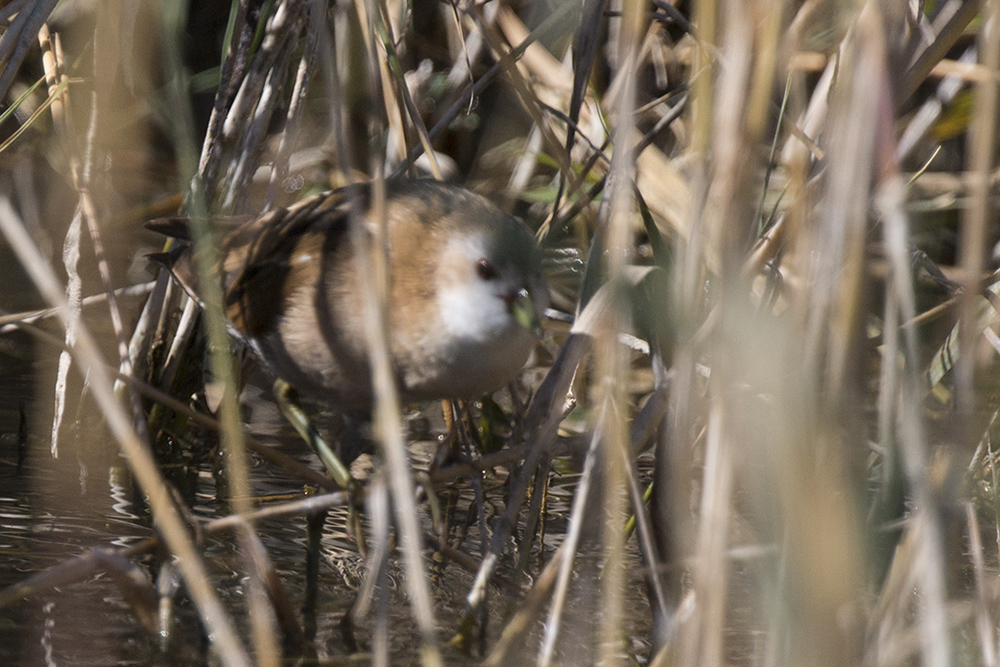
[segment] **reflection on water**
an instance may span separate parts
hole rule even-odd
[[[18,474],[18,432],[21,402],[37,421],[43,421],[45,398],[31,400],[34,378],[44,375],[28,363],[0,369],[3,403],[0,407],[0,590],[45,569],[63,563],[95,547],[125,547],[152,534],[145,507],[123,459],[99,427],[84,432],[65,432],[58,459],[51,458],[45,428],[31,428],[27,455]],[[203,662],[205,645],[193,610],[183,597],[178,598],[172,645],[166,655],[157,649],[157,640],[146,633],[106,573],[95,573],[78,582],[40,592],[0,611],[0,664],[91,665],[162,664],[164,660],[184,664]],[[345,531],[346,511],[331,510],[325,524],[316,616],[316,658],[322,661],[349,654],[336,623],[349,608],[364,573],[364,563]],[[299,517],[261,523],[258,533],[293,601],[302,605],[306,546],[306,518]],[[246,579],[230,534],[207,537],[202,550],[221,597],[239,618]],[[207,520],[226,515],[226,507],[216,499],[215,479],[207,468],[198,470],[195,476],[193,516]],[[302,483],[275,468],[258,462],[252,469],[254,489],[260,495],[301,492]],[[398,570],[391,571],[389,579],[400,604],[394,605],[395,632],[416,636],[409,621]],[[274,415],[267,404],[255,408],[255,426],[266,432],[279,430],[275,424],[261,424],[261,415]],[[292,439],[286,447],[287,452],[315,465],[308,454]],[[149,556],[141,562],[156,571],[156,562]],[[399,642],[409,655],[412,641]],[[367,639],[362,632],[358,638],[363,644]]]
[[[75,458],[69,451],[59,460],[48,456],[48,443],[33,437],[28,440],[28,455],[19,475],[16,431],[17,423],[9,419],[10,409],[4,411],[0,444],[0,588],[19,582],[30,574],[59,563],[94,546],[126,543],[149,534],[148,528],[113,508],[107,491],[109,471],[121,465],[98,470],[91,464]],[[82,582],[47,591],[0,611],[0,661],[4,664],[49,664],[80,665],[135,664],[136,626],[131,613],[111,583],[101,574]],[[31,395],[27,376],[1,378],[5,388],[20,387],[22,396]]]
[[[49,364],[22,363],[0,367],[0,559],[0,590],[97,547],[126,547],[153,534],[142,497],[115,445],[104,433],[98,419],[78,419],[87,428],[67,429],[60,446],[60,458],[52,459],[49,448],[46,407],[51,401],[51,389],[42,386],[36,399],[26,401],[36,390],[32,383],[51,376]],[[147,634],[107,573],[97,572],[77,582],[43,590],[0,611],[0,664],[89,665],[204,664],[208,658],[197,615],[182,593],[176,599],[176,622],[169,640]],[[305,618],[305,626],[315,628],[312,657],[320,663],[341,662],[353,654],[338,624],[352,604],[365,575],[365,564],[346,528],[346,509],[332,509],[324,525],[318,596],[314,618]],[[293,517],[259,523],[257,531],[296,609],[301,609],[305,595],[306,517]],[[247,637],[243,599],[246,577],[231,534],[222,533],[206,537],[202,549],[214,585]],[[412,664],[420,637],[410,618],[401,563],[393,557],[387,571],[392,664]],[[451,635],[462,616],[473,576],[453,563],[433,564],[427,553],[427,569],[434,572],[435,611],[443,639]],[[251,389],[248,409],[254,433],[265,433],[287,453],[319,469],[319,464],[284,427],[266,393]],[[582,587],[567,606],[566,646],[591,647],[595,631],[597,592]],[[190,474],[192,514],[202,521],[227,515],[227,507],[216,498],[216,482],[207,463]],[[545,545],[550,551],[559,545],[576,475],[569,474],[553,483]],[[302,482],[275,467],[255,460],[251,470],[253,487],[258,497],[301,493]],[[456,505],[455,521],[471,520],[460,549],[478,556],[481,542],[474,511],[474,494],[469,483],[461,483],[443,500]],[[488,634],[491,642],[514,609],[510,593],[490,594]],[[28,439],[27,455],[18,474],[18,433],[21,401],[34,424]],[[639,576],[627,594],[635,608],[647,608]],[[425,466],[436,445],[432,441],[412,447],[414,456]],[[361,627],[354,634],[364,661],[371,639],[369,628]],[[633,636],[648,636],[648,613],[640,612],[630,621],[647,627],[634,628]],[[138,560],[154,578],[160,568],[152,555]],[[589,661],[590,655],[575,655],[570,647],[561,664]],[[468,658],[451,650],[446,656],[453,664],[467,664]],[[499,481],[494,481],[486,496],[500,497]],[[593,567],[582,557],[581,570]]]

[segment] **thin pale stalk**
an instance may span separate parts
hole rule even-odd
[[[82,227],[82,216],[79,211],[74,216],[67,231],[63,246],[63,265],[67,275],[66,293],[65,298],[67,306],[71,309],[71,315],[66,321],[64,345],[68,348],[72,348],[76,341],[80,320],[82,282],[77,269],[80,256],[80,243]],[[59,434],[66,406],[66,394],[69,370],[73,356],[64,350],[59,358],[54,395],[54,410],[51,433],[50,452],[53,458],[59,458]]]
[[[379,442],[386,459],[394,507],[399,525],[407,584],[412,601],[414,616],[420,630],[423,643],[421,658],[425,665],[441,665],[441,658],[437,645],[436,626],[427,574],[423,567],[419,521],[414,501],[415,490],[409,468],[399,399],[389,357],[385,315],[385,296],[376,292],[375,281],[363,281],[367,292],[364,301],[368,306],[364,311],[376,404],[374,412],[374,422]],[[355,216],[351,226],[351,234],[361,275],[373,275],[372,250],[365,235],[364,222]],[[376,220],[380,221],[382,232],[379,238],[384,239],[386,221],[383,207],[376,205]],[[386,266],[379,267],[384,278]],[[380,197],[384,203],[384,188]]]
[[[115,289],[106,255],[96,208],[91,193],[94,152],[98,126],[98,94],[95,90],[91,94],[90,114],[82,156],[71,153],[69,157],[72,179],[79,198],[79,209],[87,225],[101,280],[106,293],[108,310],[118,348],[121,373],[128,377],[135,377],[122,317],[115,293]],[[116,383],[116,390],[128,391],[137,431],[141,439],[148,440],[148,430],[139,394],[128,386]],[[68,146],[76,146],[76,141],[72,133],[72,124],[68,115],[63,116],[60,123],[59,112],[64,111],[61,106],[68,105],[68,90],[62,93],[59,108],[52,107],[54,122],[63,129],[62,137]],[[55,61],[51,65],[51,70],[46,72],[51,94],[55,94],[59,84],[67,78],[59,71],[65,68],[58,48]],[[97,61],[99,51],[95,50],[95,69],[100,70],[103,63]],[[95,29],[95,43],[100,43],[102,35]]]
[[[722,665],[726,594],[728,589],[728,570],[726,554],[731,514],[730,504],[734,480],[733,461],[723,398],[716,396],[710,409],[706,440],[705,469],[699,513],[699,524],[694,572],[694,587],[698,607],[697,614],[681,640],[681,659],[684,664]]]
[[[373,280],[362,281],[364,296],[363,321],[366,332],[375,403],[373,418],[377,438],[385,458],[393,504],[400,532],[406,581],[412,604],[413,615],[421,635],[421,661],[427,667],[442,665],[428,576],[423,566],[420,523],[414,499],[415,489],[409,467],[399,397],[389,354],[386,305],[387,293],[387,221],[385,213],[385,187],[381,165],[375,164],[372,220],[375,224],[375,233],[370,237],[366,229],[366,221],[354,214],[351,219],[350,236],[361,275],[374,276]],[[377,86],[376,56],[372,37],[373,25],[363,26],[368,54],[370,87]],[[368,0],[367,9],[368,16],[375,16],[379,10],[374,0]]]
[[[970,205],[962,219],[959,256],[965,291],[960,301],[959,357],[956,361],[956,398],[957,414],[970,416],[976,408],[974,390],[976,326],[977,312],[976,301],[982,285],[982,276],[986,259],[987,237],[991,216],[991,190],[990,179],[996,155],[998,103],[998,88],[997,74],[1000,69],[1000,2],[993,1],[990,6],[985,25],[979,40],[982,62],[989,72],[989,76],[977,84],[974,111],[969,140],[971,185],[970,190]]]
[[[92,393],[147,497],[155,522],[171,553],[177,558],[177,565],[223,664],[234,666],[250,665],[249,661],[230,619],[210,583],[202,560],[173,504],[166,481],[162,478],[150,451],[137,437],[125,412],[114,398],[112,383],[104,370],[97,344],[85,328],[81,327],[73,348],[79,364],[87,370]],[[64,327],[69,325],[72,315],[53,272],[32,243],[7,199],[0,197],[0,227],[39,290],[52,307],[57,308]]]
[[[223,126],[226,120],[227,107],[233,100],[238,84],[243,81],[246,72],[253,35],[246,16],[248,0],[232,0],[229,22],[235,29],[227,29],[227,34],[230,38],[225,45],[223,62],[221,68],[221,83],[223,87],[217,91],[203,144],[197,173],[203,184],[205,191],[214,193],[218,177],[218,171],[224,156],[224,151],[211,149],[221,141],[224,134]]]
[[[920,618],[922,644],[926,665],[945,665],[949,663],[949,631],[946,606],[948,597],[945,576],[945,558],[943,542],[943,532],[936,494],[931,490],[926,476],[928,459],[926,437],[922,423],[922,377],[917,365],[917,346],[916,333],[912,327],[901,330],[906,342],[906,373],[900,386],[902,396],[889,398],[899,400],[899,408],[895,416],[903,462],[917,507],[925,523],[917,547],[919,569],[917,575],[925,599]],[[899,300],[899,312],[904,322],[912,320],[916,314],[915,298],[909,266],[909,245],[908,224],[903,210],[905,190],[901,177],[896,175],[883,184],[879,197],[886,233],[886,242],[893,268],[891,294]],[[886,326],[893,326],[893,331],[886,333],[894,336],[899,334],[898,322],[886,322]],[[895,365],[895,358],[886,358],[883,363]]]
[[[387,566],[389,550],[389,532],[390,520],[389,495],[384,476],[380,476],[373,486],[368,507],[372,522],[372,533],[374,540],[374,548],[369,559],[368,579],[375,585],[374,595],[375,599],[375,625],[373,633],[373,656],[372,663],[374,667],[389,667],[390,663],[389,647],[390,637]]]
[[[407,85],[403,70],[395,50],[393,37],[390,33],[391,27],[387,14],[384,3],[378,3],[378,12],[372,14],[372,25],[386,56],[391,74],[404,106],[417,133],[432,174],[437,181],[443,178],[428,132]]]
[[[298,6],[282,1],[268,20],[265,37],[223,126],[224,136],[231,138],[239,137],[239,143],[231,167],[227,173],[220,207],[223,212],[246,213],[250,202],[245,195],[262,153],[272,116],[281,99],[291,61],[292,51],[297,47],[299,34],[305,21]],[[222,144],[211,147],[221,151]],[[249,122],[240,114],[249,114]]]
[[[551,604],[544,628],[543,641],[536,660],[537,667],[548,667],[553,660],[571,575],[576,552],[579,545],[585,520],[584,516],[595,468],[599,460],[601,441],[600,434],[603,430],[603,421],[607,410],[603,408],[590,444],[579,481],[574,492],[573,502],[569,518],[569,529],[562,544],[553,558],[553,562],[558,562],[559,569]]]
[[[14,81],[27,54],[42,26],[57,4],[58,0],[37,0],[21,7],[11,23],[0,37],[0,99],[6,98],[7,92]]]
[[[432,139],[448,128],[457,115],[467,108],[476,95],[492,83],[496,76],[512,67],[528,47],[557,28],[562,26],[568,16],[578,5],[573,2],[562,2],[553,12],[532,31],[526,39],[515,48],[501,55],[497,62],[473,84],[468,85],[465,90],[452,104],[428,132],[428,136]],[[402,173],[422,154],[423,146],[419,145],[412,148],[404,161],[391,172],[390,178]]]
[[[192,182],[188,201],[193,242],[197,250],[194,254],[198,274],[208,342],[211,349],[211,368],[214,380],[224,387],[219,412],[231,494],[230,501],[238,516],[249,514],[253,508],[246,449],[237,399],[237,383],[233,356],[223,314],[221,285],[217,279],[218,255],[209,224],[206,199],[200,180],[195,176]],[[186,93],[187,74],[179,49],[180,32],[185,16],[183,7],[164,10],[166,64],[174,75],[173,84],[167,87],[167,98],[175,120],[173,126],[180,173],[196,175],[199,162],[195,149],[194,122]],[[266,664],[273,664],[278,660],[276,628],[269,610],[249,598],[248,606],[255,649],[259,660]],[[248,525],[239,536],[245,565],[251,578],[257,575],[251,558],[253,538]]]
[[[317,0],[312,0],[309,5],[304,51],[297,70],[285,123],[285,130],[281,133],[277,151],[273,161],[271,176],[263,208],[267,210],[272,209],[278,186],[287,178],[289,167],[289,153],[294,143],[304,107],[304,103],[309,87],[309,80],[315,68],[317,49],[320,38],[320,32],[325,29],[323,22],[325,3],[321,3]]]
[[[25,312],[0,315],[0,333],[6,333],[8,327],[23,323],[34,323],[46,319],[58,316],[58,311],[51,308],[47,308]],[[118,288],[114,291],[120,297],[133,298],[146,296],[154,289],[155,281],[152,281],[131,286]],[[81,305],[85,308],[106,303],[108,297],[104,292],[82,298]]]
[[[947,6],[941,10],[932,28],[938,29],[934,39],[917,57],[907,71],[904,78],[900,97],[898,101],[901,105],[913,94],[929,74],[932,69],[947,53],[962,36],[970,22],[979,14],[984,0],[952,0],[948,5],[955,10],[952,12]]]
[[[969,537],[969,550],[973,568],[976,593],[975,600],[975,623],[979,641],[980,658],[984,667],[993,667],[997,664],[995,624],[990,620],[989,595],[987,591],[987,577],[985,563],[985,554],[980,534],[980,529],[974,505],[970,502],[965,504],[967,526]]]
[[[561,571],[562,559],[557,552],[557,556],[550,560],[542,572],[536,577],[534,585],[525,600],[519,607],[517,612],[504,628],[499,639],[486,659],[483,663],[484,667],[502,667],[508,664],[509,656],[517,646],[524,644],[527,635],[532,629],[535,619],[539,616],[555,585],[557,577]]]
[[[626,469],[622,462],[629,449],[626,415],[627,357],[617,338],[619,332],[629,330],[628,315],[624,311],[628,297],[616,299],[617,306],[599,329],[595,347],[597,368],[604,408],[602,462],[604,473],[602,482],[604,515],[601,535],[605,562],[601,582],[601,631],[599,653],[602,665],[619,665],[622,655],[623,593],[625,586],[625,565]],[[636,0],[623,3],[623,12],[618,28],[620,94],[616,108],[615,151],[611,166],[611,197],[605,231],[604,246],[607,250],[606,269],[609,287],[624,284],[624,268],[632,253],[631,222],[634,212],[632,189],[635,156],[631,150],[635,128],[636,75],[640,67],[639,48],[645,27],[644,4]]]

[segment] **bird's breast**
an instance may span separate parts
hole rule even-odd
[[[524,365],[533,346],[534,338],[522,327],[515,325],[486,340],[441,335],[434,342],[428,343],[420,353],[396,355],[397,369],[404,398],[411,400],[427,400],[445,398],[474,399],[500,388],[512,379]]]

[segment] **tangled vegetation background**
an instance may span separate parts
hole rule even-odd
[[[1000,400],[996,206],[1000,1],[779,0],[455,2],[369,0],[248,0],[150,3],[137,0],[0,0],[0,539],[0,657],[7,664],[328,664],[353,659],[379,664],[996,665],[1000,648],[1000,500],[993,442]],[[401,407],[384,395],[373,432],[378,446],[349,494],[324,476],[317,458],[275,414],[274,402],[210,309],[204,315],[144,259],[162,247],[142,222],[171,214],[250,216],[347,183],[389,177],[429,177],[463,183],[528,221],[543,247],[552,300],[544,337],[517,383],[474,405]]]

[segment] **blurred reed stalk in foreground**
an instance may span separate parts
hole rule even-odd
[[[181,208],[195,220],[204,285],[213,285],[213,215],[252,215],[358,179],[374,181],[376,202],[388,177],[429,175],[463,181],[528,219],[545,249],[555,311],[533,367],[498,402],[453,418],[473,441],[499,432],[504,448],[414,472],[386,347],[384,219],[352,221],[352,241],[368,263],[366,327],[377,403],[374,428],[381,461],[364,499],[370,522],[365,582],[344,624],[372,628],[372,662],[416,661],[557,664],[805,665],[996,664],[1000,610],[996,582],[1000,525],[995,458],[1000,334],[994,266],[1000,2],[961,0],[921,3],[734,0],[447,4],[387,1],[235,0],[225,29],[199,29],[205,8],[179,3],[151,6],[120,0],[49,17],[55,3],[3,2],[0,88],[18,108],[19,129],[1,145],[0,229],[67,334],[38,330],[46,313],[0,314],[0,327],[21,327],[65,348],[47,443],[63,457],[76,414],[93,399],[145,494],[157,534],[176,563],[220,662],[275,664],[308,641],[258,534],[270,508],[257,508],[247,450],[318,486],[333,484],[243,432],[236,366],[217,294],[207,294],[204,313],[159,275],[140,315],[116,310],[130,260],[151,242],[136,236],[140,221]],[[178,421],[221,430],[226,497],[248,587],[243,611],[219,603],[208,557],[197,552],[154,456]],[[389,565],[401,561],[415,641],[408,643],[390,628]],[[91,332],[96,308],[111,307],[117,359],[110,365]],[[441,591],[425,556],[430,551],[467,576],[467,591]],[[474,496],[460,537],[455,516],[441,521],[439,497]],[[555,511],[544,491],[572,476],[575,496]],[[48,238],[65,237],[62,270],[42,251]],[[194,393],[220,420],[185,415]],[[201,345],[209,350],[209,390],[191,386],[201,376]],[[74,363],[87,378],[83,398],[69,395]],[[194,51],[221,40],[222,55],[210,64]],[[6,605],[35,590],[25,585],[0,596]],[[280,512],[310,514],[318,508],[299,500]],[[92,573],[104,556],[73,565]],[[17,167],[28,164],[36,176],[28,185]],[[250,642],[236,630],[245,610]],[[107,293],[106,306],[83,296]]]

